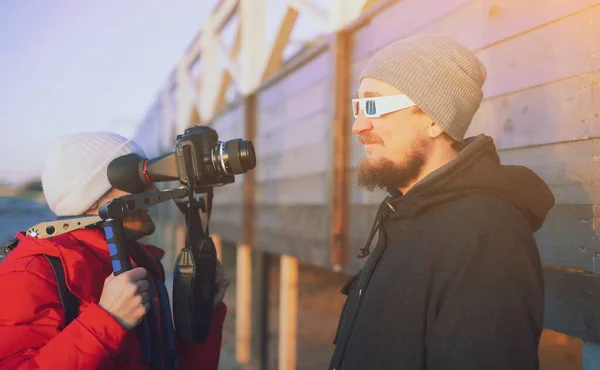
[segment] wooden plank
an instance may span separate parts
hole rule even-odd
[[[244,175],[236,175],[234,184],[228,184],[224,186],[214,188],[214,199],[213,208],[223,205],[239,204],[242,202]]]
[[[576,206],[560,205],[554,207],[550,212],[541,229],[535,233],[535,237],[543,264],[549,266],[557,266],[595,273],[600,273],[600,243],[595,226],[600,216],[594,206]]]
[[[298,16],[298,11],[292,8],[288,8],[278,30],[276,38],[271,47],[271,51],[267,60],[267,63],[263,73],[263,81],[274,75],[280,68],[282,64],[282,53],[289,40],[293,28]]]
[[[530,168],[535,172],[548,184],[556,198],[556,204],[573,205],[587,205],[600,204],[600,138],[580,141],[568,142],[542,146],[503,151],[500,152],[501,162],[506,165],[522,165]]]
[[[256,169],[253,169],[244,174],[243,183],[243,235],[242,242],[247,245],[254,246],[254,228],[256,193]],[[244,109],[245,137],[249,140],[254,141],[256,136],[256,128],[257,124],[256,119],[256,94],[251,94],[245,98]]]
[[[229,89],[230,85],[233,81],[233,77],[229,71],[226,70],[222,72],[221,81],[219,87],[219,91],[215,110],[216,114],[226,109],[227,104],[226,97],[227,90]],[[233,44],[228,52],[229,58],[233,62],[237,61],[240,52],[241,46],[241,25],[239,22],[238,24]]]
[[[453,12],[461,6],[474,0],[448,0],[444,1],[434,0],[402,0],[388,8],[374,17],[369,24],[355,31],[352,48],[351,60],[355,60],[370,55],[381,48],[396,40],[404,37],[421,27],[433,21]]]
[[[242,53],[240,58],[241,64],[241,79],[239,89],[242,95],[247,95],[253,92],[259,86],[262,81],[263,72],[267,61],[266,57],[271,49],[267,39],[267,29],[266,25],[267,17],[266,13],[267,5],[267,0],[243,0],[240,5],[239,10],[241,33],[241,43]]]
[[[505,149],[567,141],[596,137],[600,137],[600,82],[600,71],[582,75],[511,94],[485,100],[476,114],[466,135],[471,136],[480,133],[484,133],[493,137],[498,148]]]
[[[252,251],[250,246],[242,244],[237,246],[236,277],[236,347],[235,345],[237,363],[246,364],[250,361],[251,339],[251,318],[252,290],[251,281],[252,283],[252,260],[251,255]]]
[[[274,154],[267,157],[264,156],[257,159],[260,163],[260,166],[257,165],[256,172],[257,180],[263,184],[268,182],[277,181],[285,179],[295,179],[303,177],[326,173],[330,168],[329,160],[333,160],[331,153],[331,147],[325,142],[309,145],[298,148],[284,150],[284,148],[279,152],[282,154]]]
[[[329,13],[319,5],[315,4],[312,0],[288,0],[289,6],[297,10],[302,15],[311,17],[321,23],[324,28],[328,25]]]
[[[279,126],[268,131],[264,130],[258,134],[255,144],[256,159],[261,161],[261,167],[264,158],[287,153],[294,150],[299,150],[305,147],[313,147],[319,145],[327,145],[331,137],[331,132],[332,128],[329,122],[331,115],[330,110],[322,110],[304,118],[301,122],[296,122],[289,124]],[[325,157],[319,161],[326,161]],[[270,125],[270,122],[265,122],[266,125]]]
[[[477,53],[488,69],[488,79],[484,87],[486,99],[499,97],[483,103],[470,132],[489,132],[503,138],[502,145],[509,147],[531,145],[596,136],[599,130],[597,109],[598,72],[592,72],[600,68],[596,54],[600,49],[600,40],[590,36],[598,33],[598,23],[600,12],[599,1],[578,0],[570,2],[558,0],[536,0],[522,4],[516,0],[509,0],[499,5],[491,0],[480,0],[464,5],[452,13],[411,34],[423,34],[441,31],[473,49],[481,49]],[[358,86],[358,76],[369,58],[362,58],[353,63],[353,88]],[[556,130],[538,128],[557,121],[561,123]],[[565,118],[577,117],[582,124],[573,124],[571,119],[562,123]],[[542,2],[544,11],[534,11]],[[372,39],[373,35],[365,35],[367,41]],[[466,24],[473,25],[468,27],[458,26]],[[527,126],[518,125],[527,121]],[[370,26],[378,27],[380,23]]]
[[[294,124],[297,126],[304,126],[306,120],[313,119],[313,116],[326,111],[331,105],[331,81],[327,80],[323,80],[297,93],[279,104],[260,109],[258,121],[258,136],[271,135],[273,131]],[[306,129],[304,136],[310,135],[310,130]],[[327,126],[327,119],[320,125]]]
[[[505,42],[483,50],[477,54],[488,70],[488,77],[483,89],[486,98],[508,93],[579,75],[600,69],[600,63],[595,56],[600,50],[600,38],[594,36],[600,33],[600,7],[596,6],[587,10]]]
[[[300,205],[324,205],[329,203],[329,177],[327,173],[320,173],[307,176],[284,178],[276,181],[258,182],[256,190],[256,201],[259,206],[278,204],[283,206]]]
[[[348,232],[347,224],[348,202],[348,177],[347,169],[349,157],[349,139],[350,133],[347,129],[347,123],[349,119],[349,113],[347,97],[350,56],[350,46],[351,40],[348,32],[337,32],[333,47],[334,60],[333,67],[334,72],[333,79],[334,108],[333,131],[333,150],[331,196],[331,211],[332,215],[331,234],[331,260],[334,270],[339,271],[346,261]]]
[[[279,333],[278,337],[279,341],[278,351],[279,357],[278,370],[291,370],[296,369],[297,345],[297,324],[298,320],[297,316],[298,308],[298,260],[291,256],[281,255],[280,290],[279,329]]]
[[[548,184],[556,198],[556,204],[580,205],[600,204],[600,139],[585,140],[509,150],[500,150],[499,153],[501,162],[506,165],[522,165],[528,167],[536,173]],[[353,140],[349,179],[352,183],[350,197],[352,203],[377,204],[383,199],[383,192],[370,193],[355,186],[357,176],[356,167],[359,159],[364,156],[361,145]]]
[[[260,250],[253,248],[253,270],[255,273],[252,282],[253,297],[252,304],[252,354],[251,369],[268,369],[269,331],[268,320],[270,308],[269,305],[269,299],[271,296],[269,280],[270,264],[271,257],[266,253]]]
[[[304,91],[317,83],[330,77],[332,73],[331,64],[332,53],[327,47],[323,47],[318,53],[314,54],[298,67],[289,70],[287,75],[276,82],[268,85],[260,90],[259,95],[259,111],[261,112],[267,107],[279,104],[292,98],[299,92]]]
[[[214,117],[210,126],[215,130],[216,130],[219,136],[219,140],[224,141],[244,137],[244,111],[242,101],[239,104],[229,105],[227,110],[223,111],[217,116]]]
[[[216,254],[218,260],[222,261],[222,257],[223,255],[222,251],[223,247],[223,240],[221,236],[217,234],[211,234],[211,239],[212,239],[215,246]]]
[[[544,327],[576,337],[596,344],[600,343],[600,277],[596,275],[589,275],[557,269],[547,268],[544,270],[545,290],[545,302]]]
[[[595,273],[600,273],[600,242],[598,238],[596,225],[600,223],[600,213],[593,205],[581,206],[558,205],[554,207],[549,213],[542,227],[534,234],[543,264],[549,266],[557,266]],[[364,205],[354,204],[349,207],[350,240],[349,257],[352,261],[358,253],[359,249],[363,247],[372,225],[377,209],[377,205]]]
[[[533,30],[539,28],[568,16],[585,10],[600,3],[600,0],[529,0],[525,2],[518,0],[504,0],[500,2],[496,0],[477,0],[466,4],[455,11],[420,28],[411,34],[432,34],[441,33],[449,36],[470,49],[477,50]]]

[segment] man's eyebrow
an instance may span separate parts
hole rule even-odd
[[[367,91],[363,94],[365,98],[374,97],[378,97],[382,96],[382,95],[376,92]],[[356,92],[356,98],[360,98],[358,92]]]

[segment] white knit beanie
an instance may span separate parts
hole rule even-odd
[[[46,200],[51,210],[58,216],[74,216],[83,214],[111,188],[107,174],[108,165],[115,158],[134,152],[145,157],[144,151],[135,143],[117,134],[106,132],[89,132],[69,135],[61,137],[52,142],[45,166],[41,176],[42,186]]]

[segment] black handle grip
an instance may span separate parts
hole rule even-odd
[[[105,233],[114,274],[116,276],[124,272],[132,269],[132,265],[129,258],[129,252],[124,242],[124,233],[122,221],[113,219],[109,219],[104,222],[104,229]]]

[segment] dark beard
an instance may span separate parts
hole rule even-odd
[[[372,191],[377,188],[384,190],[391,188],[403,188],[408,186],[412,182],[417,179],[425,162],[425,151],[414,148],[411,152],[405,164],[397,164],[386,158],[381,158],[376,160],[364,158],[360,161],[358,169],[358,185],[363,188]]]

